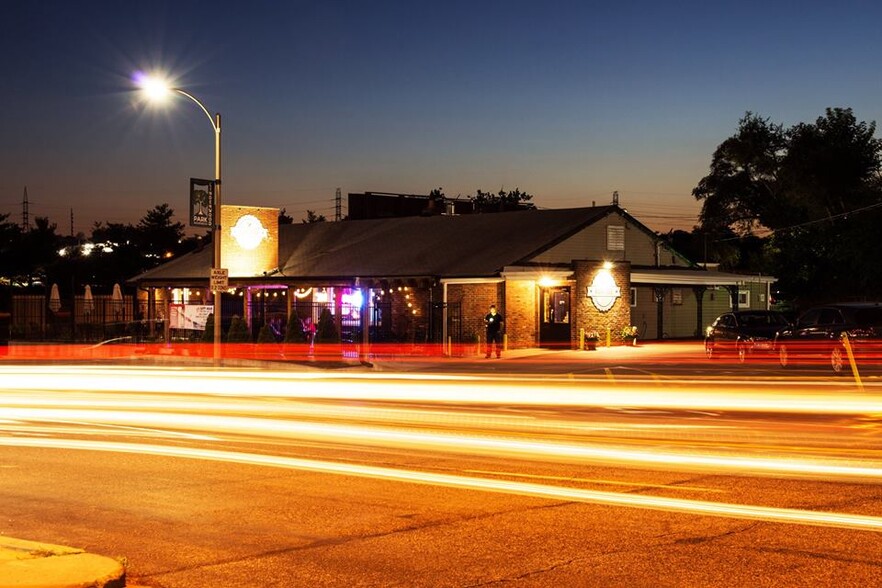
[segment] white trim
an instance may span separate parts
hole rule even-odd
[[[545,269],[529,267],[530,268],[523,268],[515,266],[505,266],[501,274],[505,280],[531,280],[538,281],[543,278],[550,278],[557,281],[566,281],[573,279],[574,271],[570,269]]]
[[[770,276],[747,275],[726,273],[713,271],[671,270],[631,270],[631,284],[651,284],[708,286],[745,285],[749,283],[761,283],[770,284],[776,282],[777,278]]]
[[[492,283],[500,283],[504,281],[504,278],[450,278],[444,279],[443,277],[440,281],[441,284],[469,284]]]

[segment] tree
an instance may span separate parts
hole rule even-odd
[[[785,132],[782,127],[749,112],[739,122],[736,134],[723,142],[714,152],[708,175],[701,179],[693,194],[696,199],[704,201],[700,216],[700,223],[704,230],[721,232],[732,229],[742,234],[751,232],[758,223],[769,227],[774,220],[771,216],[778,198],[777,176],[786,144]]]
[[[34,226],[24,234],[18,256],[19,262],[19,272],[23,284],[30,285],[37,281],[51,281],[55,276],[51,275],[50,268],[55,265],[59,258],[58,252],[60,248],[61,237],[56,234],[57,225],[49,221],[48,217],[35,217]]]
[[[512,211],[517,210],[534,209],[535,205],[529,201],[533,198],[533,196],[516,188],[514,191],[505,192],[502,188],[495,194],[478,189],[475,196],[470,197],[473,203],[476,212],[482,213]]]
[[[174,211],[165,203],[156,206],[146,214],[139,222],[137,227],[143,252],[157,260],[169,257],[176,253],[179,245],[183,238],[184,226],[181,222],[172,222]]]
[[[326,220],[325,215],[316,214],[316,212],[312,210],[307,210],[307,217],[301,221],[304,224],[308,224],[320,222],[325,222]]]
[[[18,253],[21,249],[22,235],[20,227],[17,223],[7,222],[10,214],[0,214],[0,276],[5,278],[12,279],[21,273],[21,265],[18,261]]]
[[[710,171],[692,192],[702,202],[701,228],[709,232],[733,229],[742,237],[750,236],[759,226],[772,230],[772,234],[763,245],[761,257],[770,259],[782,289],[807,301],[848,297],[882,297],[882,246],[878,237],[879,216],[882,212],[882,141],[875,138],[875,123],[858,122],[851,109],[830,108],[813,123],[800,123],[788,129],[748,112],[740,121],[736,134],[722,143],[713,155]]]
[[[279,225],[292,224],[294,220],[292,216],[286,214],[286,209],[282,208],[279,213],[278,219]]]

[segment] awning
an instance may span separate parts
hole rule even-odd
[[[631,273],[631,284],[647,284],[695,286],[740,286],[749,283],[759,283],[770,284],[778,281],[774,276],[737,274],[714,271],[702,271],[678,269],[634,269]]]

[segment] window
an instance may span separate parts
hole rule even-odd
[[[738,291],[738,308],[750,308],[750,291]]]
[[[625,251],[625,230],[624,226],[607,226],[607,250],[612,251]]]
[[[683,296],[681,288],[673,288],[672,291],[672,304],[677,305],[683,305]]]
[[[637,305],[637,288],[635,287],[631,287],[630,290],[630,306],[632,307],[636,307]]]
[[[835,309],[826,308],[821,310],[820,315],[817,321],[819,325],[829,325],[842,324],[843,320],[839,311]]]

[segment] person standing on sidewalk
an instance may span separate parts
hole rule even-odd
[[[501,357],[502,343],[502,334],[504,322],[503,314],[497,312],[496,304],[491,304],[489,308],[489,313],[485,316],[484,320],[486,327],[486,337],[487,345],[485,358],[491,358],[491,352],[495,350],[497,359]]]

